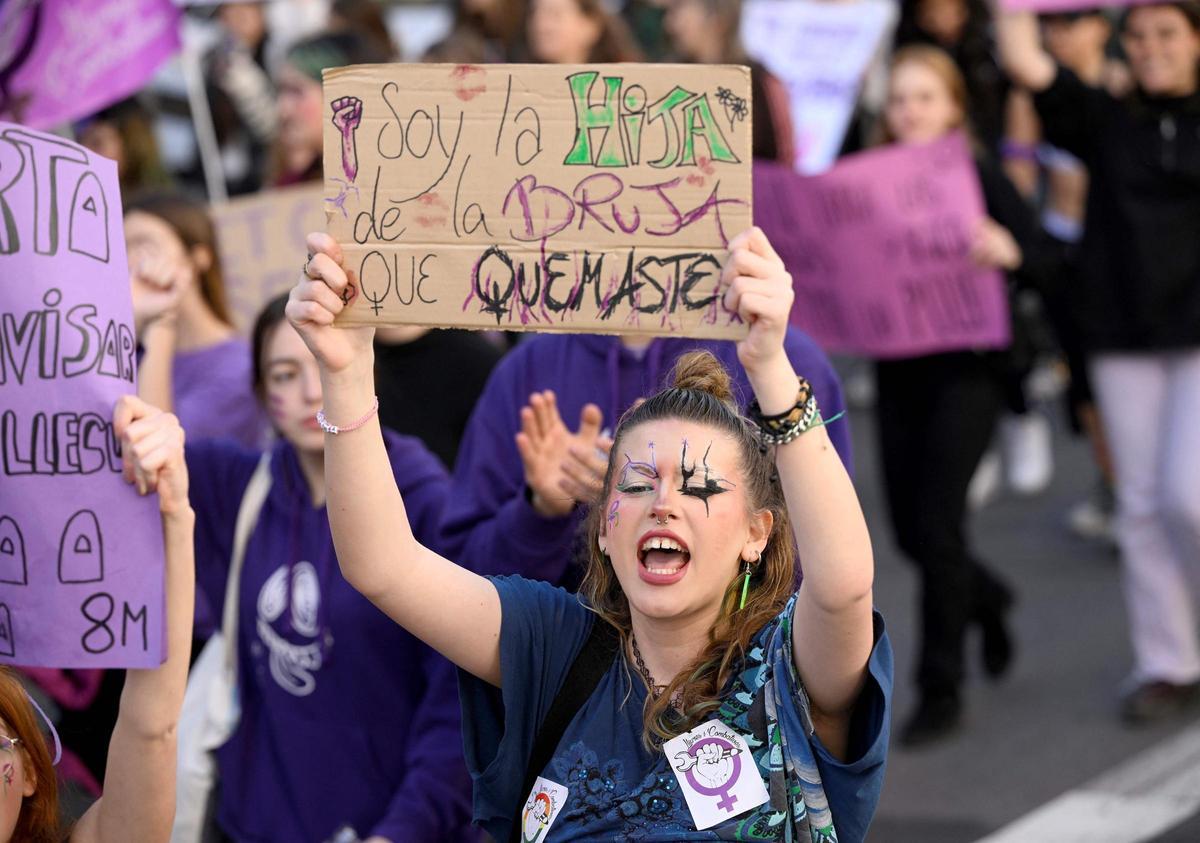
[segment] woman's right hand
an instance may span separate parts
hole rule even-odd
[[[325,372],[336,374],[347,370],[357,361],[369,361],[374,332],[374,327],[333,327],[334,318],[357,296],[357,287],[345,267],[345,259],[341,247],[327,234],[318,232],[308,234],[305,242],[312,257],[306,262],[304,274],[290,293],[286,311],[288,319],[299,333]]]

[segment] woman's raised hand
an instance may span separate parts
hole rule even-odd
[[[315,356],[323,370],[329,373],[340,373],[359,360],[370,362],[369,352],[373,341],[374,327],[334,328],[334,319],[357,294],[357,287],[347,268],[341,247],[328,235],[320,232],[307,235],[306,243],[311,256],[305,264],[304,273],[290,294],[286,312],[288,318]]]
[[[158,491],[160,510],[164,515],[175,514],[189,508],[187,467],[184,458],[184,432],[177,418],[131,395],[127,395],[118,400],[113,413],[114,432],[121,440],[124,479],[135,486],[142,495]]]
[[[729,256],[722,270],[721,282],[728,287],[724,297],[725,308],[735,312],[750,328],[749,334],[737,346],[739,360],[750,376],[786,359],[783,345],[794,296],[791,277],[781,260],[760,228],[754,226],[738,235],[729,243]]]

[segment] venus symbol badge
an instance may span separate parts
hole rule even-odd
[[[568,791],[566,787],[538,776],[521,812],[520,839],[525,843],[542,843],[566,801]]]
[[[707,829],[767,802],[769,796],[745,739],[735,731],[718,720],[711,720],[665,743],[663,748],[684,795],[697,830]]]

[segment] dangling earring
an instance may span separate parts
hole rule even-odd
[[[744,560],[743,573],[743,584],[741,594],[740,602],[738,607],[739,611],[743,609],[745,605],[748,593],[752,568],[750,560]],[[756,553],[756,562],[761,555]]]

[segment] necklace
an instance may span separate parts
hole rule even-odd
[[[645,664],[636,641],[636,636],[631,632],[630,636],[632,649],[635,660],[635,667],[644,680],[651,694],[654,698],[658,698],[668,686],[655,683],[652,676]]]

